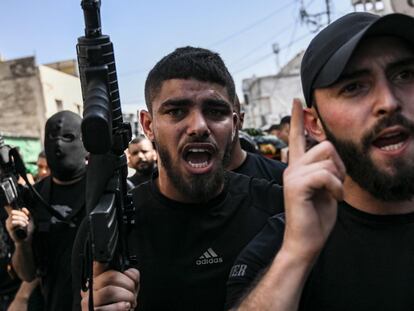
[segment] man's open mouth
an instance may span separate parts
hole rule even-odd
[[[399,129],[398,130],[394,130],[386,131],[381,134],[376,138],[374,140],[372,143],[373,145],[383,151],[395,151],[403,147],[404,145],[407,141],[410,135],[408,131]]]
[[[210,144],[189,144],[184,150],[183,156],[184,160],[188,163],[191,168],[198,169],[207,168],[211,162],[212,157],[215,152],[215,147]]]
[[[55,154],[57,158],[61,158],[63,156],[63,152],[59,149],[56,149],[55,152]]]

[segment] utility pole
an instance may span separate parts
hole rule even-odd
[[[280,48],[278,43],[273,43],[272,46],[273,53],[275,54],[276,62],[276,66],[278,72],[280,68],[279,59]]]
[[[331,13],[330,10],[330,0],[325,0],[326,6],[327,21],[328,25],[329,25],[331,21],[330,14]]]
[[[330,0],[325,0],[325,2],[326,10],[322,12],[311,14],[309,14],[305,8],[303,1],[304,0],[301,0],[300,16],[301,22],[306,24],[312,28],[310,32],[316,32],[325,25],[325,24],[322,17],[326,14],[327,18],[326,20],[326,24],[330,24],[331,20],[331,13]]]

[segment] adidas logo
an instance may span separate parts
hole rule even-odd
[[[222,263],[223,261],[223,259],[216,254],[213,250],[214,249],[210,248],[202,254],[196,262],[197,265],[204,265],[211,264]]]

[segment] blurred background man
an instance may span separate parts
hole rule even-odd
[[[156,168],[157,154],[155,150],[151,141],[144,136],[140,136],[135,138],[129,143],[128,150],[128,157],[129,159],[128,164],[130,168],[135,169],[135,174],[127,179],[132,183],[134,187],[145,181],[149,180],[154,169]]]
[[[36,182],[44,178],[45,177],[50,175],[50,170],[47,163],[45,151],[41,151],[38,156],[37,165],[38,170],[35,179]]]

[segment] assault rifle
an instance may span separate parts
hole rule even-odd
[[[43,206],[48,213],[63,222],[66,222],[62,215],[52,208],[29,182],[26,173],[26,168],[22,159],[17,149],[5,144],[3,139],[0,135],[0,206],[8,205],[15,209],[20,209],[28,203],[25,202],[23,192],[29,189],[34,199]],[[19,239],[25,239],[27,235],[27,231],[21,228],[16,228],[16,234]],[[17,183],[20,176],[26,183],[25,187]]]
[[[100,13],[100,0],[82,0],[81,5],[84,13],[85,27],[85,36],[78,38],[77,53],[84,106],[83,119],[81,127],[84,146],[90,153],[88,164],[86,186],[86,209],[88,217],[89,227],[88,246],[90,253],[87,259],[87,270],[81,283],[84,291],[87,283],[89,288],[89,309],[93,310],[93,294],[92,264],[93,260],[105,263],[110,263],[112,267],[121,271],[125,270],[134,258],[127,246],[127,235],[134,222],[134,210],[131,198],[127,193],[127,162],[124,152],[131,138],[131,128],[129,123],[123,122],[117,79],[113,46],[108,35],[102,35]]]
[[[14,209],[20,209],[23,207],[22,194],[21,196],[20,186],[17,181],[19,178],[19,174],[16,167],[14,159],[17,157],[21,158],[20,157],[16,149],[4,144],[4,141],[2,137],[0,137],[0,201],[2,206],[7,205],[11,206]],[[26,230],[17,227],[16,232],[17,237],[22,240],[26,238],[27,234]]]

